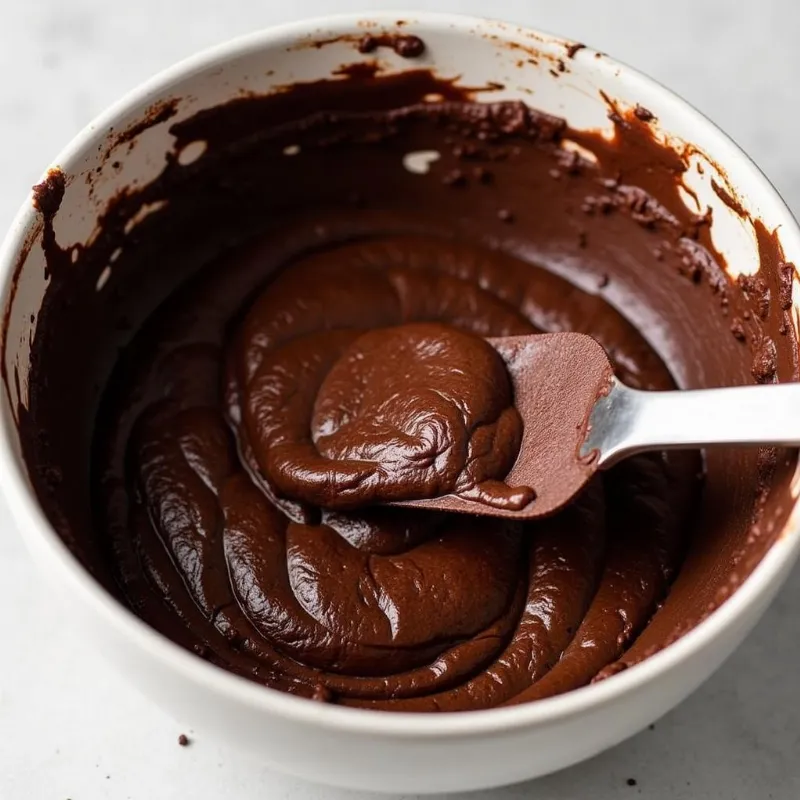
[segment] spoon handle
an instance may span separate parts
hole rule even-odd
[[[610,392],[595,403],[589,418],[589,432],[581,448],[581,456],[599,450],[598,466],[605,468],[625,457],[641,451],[703,447],[718,445],[767,445],[800,446],[800,383],[698,390],[655,392],[631,389],[614,378]]]

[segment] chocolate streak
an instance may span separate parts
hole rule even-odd
[[[619,114],[615,141],[569,130],[565,123],[516,103],[476,104],[469,93],[422,70],[384,79],[359,70],[340,80],[301,85],[274,96],[237,100],[173,125],[178,149],[201,139],[208,149],[190,166],[172,157],[156,182],[116,198],[101,221],[101,233],[68,270],[53,271],[34,341],[29,410],[22,416],[24,450],[43,506],[62,535],[89,568],[151,625],[212,662],[274,688],[329,702],[393,710],[438,711],[484,708],[557,694],[620,671],[673,640],[724,599],[762,556],[789,511],[782,501],[793,467],[793,453],[729,449],[708,455],[700,498],[701,459],[692,453],[636,457],[597,477],[576,501],[552,519],[526,524],[393,508],[357,508],[366,501],[427,491],[455,491],[504,474],[519,436],[505,374],[479,337],[573,330],[593,334],[606,348],[622,381],[645,390],[739,384],[797,378],[796,337],[785,308],[786,271],[776,239],[760,227],[761,283],[731,283],[703,223],[687,211],[678,193],[686,163],[654,140],[642,114]],[[438,467],[436,446],[413,466],[426,413],[458,445]],[[403,156],[430,149],[441,154],[426,176],[406,171]],[[421,369],[414,347],[433,340],[451,347],[443,361],[435,352]],[[168,201],[126,234],[125,225],[143,205]],[[96,279],[120,245],[107,290],[96,291]],[[382,453],[397,439],[408,445],[388,471]],[[436,395],[442,381],[452,390],[456,364],[466,377],[455,393]],[[595,165],[568,148],[572,139],[598,156]],[[381,428],[377,412],[389,398],[391,426]],[[64,478],[54,486],[45,476],[56,467]],[[500,447],[476,441],[481,430]],[[733,336],[731,319],[747,320]],[[466,396],[466,413],[451,414]]]

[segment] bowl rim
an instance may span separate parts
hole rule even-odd
[[[14,445],[13,420],[7,412],[0,415],[0,474],[4,475],[0,489],[18,529],[29,545],[40,544],[39,552],[63,575],[71,588],[93,611],[160,666],[178,673],[189,683],[266,714],[328,730],[402,738],[466,738],[561,722],[610,705],[663,676],[735,626],[739,618],[773,588],[774,582],[800,552],[800,503],[795,497],[792,513],[770,549],[749,576],[723,604],[680,639],[627,670],[604,681],[531,703],[460,713],[424,714],[376,711],[313,702],[256,683],[204,661],[156,631],[105,590],[71,552],[46,517],[33,490],[28,485],[23,459]],[[146,106],[192,74],[265,49],[314,35],[322,30],[336,34],[357,32],[365,21],[392,28],[400,18],[408,22],[407,31],[423,29],[454,31],[468,38],[487,31],[502,40],[567,48],[573,41],[529,27],[480,17],[446,13],[384,10],[327,15],[273,26],[228,40],[177,62],[125,94],[79,132],[52,163],[65,166],[134,107]],[[783,199],[753,161],[707,117],[662,84],[603,53],[597,64],[680,109],[715,138],[715,143],[739,159],[731,174],[742,177],[762,196],[772,218],[779,221],[783,239],[793,238],[795,251],[800,252],[800,228]],[[1,305],[5,313],[13,297],[14,272],[27,235],[37,217],[28,198],[16,215],[0,248]],[[601,52],[585,45],[590,56]],[[1,357],[5,357],[6,343],[3,339]]]

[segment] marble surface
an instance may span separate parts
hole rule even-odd
[[[69,623],[38,589],[33,567],[0,504],[0,800],[205,799],[271,798],[361,800],[350,793],[319,788],[266,771],[259,763],[191,731],[142,698],[73,637]],[[252,0],[147,0],[123,4],[98,0],[0,0],[0,230],[7,226],[29,187],[68,139],[114,99],[156,71],[205,46],[276,22],[332,12],[402,5],[368,0],[296,0],[292,3]],[[763,0],[758,5],[716,0],[672,0],[668,5],[631,0],[496,0],[489,6],[476,0],[416,0],[415,8],[485,13],[569,35],[636,65],[679,92],[729,132],[752,155],[797,212],[800,208],[800,161],[796,153],[798,111],[795,87],[800,75],[800,49],[796,45],[800,8],[793,0]],[[625,800],[641,796],[663,800],[781,800],[800,797],[800,645],[797,620],[800,609],[800,571],[796,570],[770,611],[745,644],[711,681],[652,729],[582,765],[539,781],[483,794],[486,800],[591,798],[595,800]],[[179,748],[176,737],[185,731],[192,739],[191,747]]]

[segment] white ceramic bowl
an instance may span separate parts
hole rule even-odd
[[[529,779],[585,759],[639,731],[682,700],[716,669],[755,624],[786,577],[800,548],[800,520],[795,479],[792,516],[771,550],[730,600],[676,643],[642,663],[606,681],[555,698],[509,708],[459,714],[423,715],[382,713],[318,704],[269,690],[212,666],[155,633],[96,584],[63,544],[44,515],[29,484],[8,402],[19,400],[12,385],[9,399],[3,394],[0,430],[0,470],[3,492],[21,532],[52,584],[58,588],[88,646],[107,657],[135,684],[164,707],[200,730],[257,753],[270,767],[313,780],[346,787],[397,792],[433,792],[484,788]],[[752,231],[709,190],[712,176],[727,182],[746,208],[779,233],[787,259],[800,263],[800,230],[785,205],[761,173],[734,144],[695,110],[641,74],[587,48],[577,53],[566,74],[550,74],[570,44],[555,37],[501,23],[443,15],[392,13],[365,15],[376,28],[390,30],[403,18],[403,32],[421,34],[428,46],[423,62],[445,76],[461,76],[465,85],[505,84],[503,96],[521,98],[544,110],[567,117],[574,127],[608,127],[607,110],[599,89],[626,106],[639,102],[656,112],[662,131],[696,146],[708,156],[703,175],[691,170],[694,191],[714,209],[713,237],[718,248],[744,270],[756,264]],[[61,244],[86,241],[107,199],[132,180],[145,181],[157,173],[171,144],[168,122],[145,131],[130,154],[124,146],[103,161],[109,128],[119,131],[141,119],[152,104],[166,97],[181,96],[179,118],[236,96],[243,90],[262,92],[296,80],[326,78],[339,64],[361,58],[350,43],[335,42],[319,48],[296,46],[308,39],[328,39],[364,31],[363,18],[344,16],[274,28],[229,43],[181,63],[128,95],[80,134],[55,161],[68,175],[79,176],[100,167],[92,192],[83,180],[72,180],[55,226]],[[25,403],[31,314],[37,314],[45,287],[41,247],[29,246],[41,229],[28,197],[15,220],[0,253],[4,311],[9,323],[4,355],[8,375],[18,370]],[[419,65],[380,52],[388,71]],[[12,279],[17,263],[23,263],[16,286]],[[727,175],[719,175],[713,164],[723,164]],[[527,61],[532,52],[539,65]],[[122,169],[109,167],[117,159]]]

